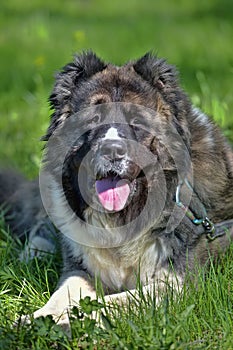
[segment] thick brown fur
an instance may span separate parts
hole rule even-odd
[[[193,187],[195,194],[191,197],[190,208],[199,216],[203,216],[206,210],[208,218],[216,224],[233,218],[233,152],[218,127],[204,114],[192,106],[189,99],[180,87],[175,69],[163,60],[148,54],[138,60],[119,67],[104,62],[91,52],[87,52],[75,57],[74,62],[66,65],[56,78],[56,82],[50,98],[53,113],[50,125],[43,140],[49,141],[71,116],[91,106],[113,103],[128,103],[148,108],[160,116],[159,123],[164,133],[170,125],[174,126],[187,149],[191,162],[181,157],[181,168],[188,179],[193,173]],[[42,315],[52,314],[62,322],[68,322],[66,311],[69,306],[78,304],[80,298],[89,295],[95,297],[94,280],[97,275],[102,281],[104,289],[109,294],[106,299],[127,297],[126,289],[135,290],[140,267],[140,279],[146,290],[153,290],[152,285],[156,283],[158,290],[168,281],[174,286],[182,286],[186,270],[194,269],[196,262],[205,264],[211,255],[216,256],[227,249],[233,236],[233,229],[228,224],[228,232],[212,241],[209,240],[203,227],[197,227],[185,216],[178,206],[175,211],[174,219],[181,222],[177,226],[168,230],[167,223],[174,207],[174,196],[179,180],[168,151],[173,145],[169,135],[166,140],[167,146],[160,143],[158,138],[148,135],[144,137],[138,136],[137,142],[148,148],[153,155],[157,157],[162,165],[168,186],[168,193],[165,200],[165,207],[159,223],[153,221],[148,212],[146,218],[153,223],[148,230],[131,241],[115,248],[89,247],[76,242],[62,235],[62,245],[64,264],[63,273],[56,291],[46,305],[35,313],[35,317]],[[12,227],[15,232],[20,234],[25,230],[29,232],[29,243],[31,236],[46,239],[46,227],[43,223],[48,221],[39,198],[38,185],[35,181],[29,185],[22,181],[14,194],[10,184],[9,195],[4,192],[6,175],[1,176],[0,193],[4,194],[3,200],[10,204],[13,216]],[[93,211],[80,196],[80,189],[73,186],[74,168],[71,161],[81,150],[76,151],[64,162],[63,190],[57,185],[55,167],[51,172],[52,193],[50,199],[52,207],[59,217],[64,208],[59,199],[59,193],[65,190],[67,199],[75,213],[83,220],[93,216]],[[98,214],[97,216],[106,226],[122,225],[140,211],[140,205],[145,205],[144,195],[156,184],[149,184],[139,178],[137,187],[138,197],[119,213],[110,214]],[[102,128],[85,136],[83,143],[92,150],[101,136]],[[65,215],[61,220],[68,231],[70,230],[68,219]],[[42,234],[37,232],[39,216],[44,229]],[[54,149],[54,158],[58,157]],[[35,250],[41,248],[32,245]]]

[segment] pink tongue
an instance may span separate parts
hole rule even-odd
[[[110,178],[105,178],[101,180],[97,180],[96,183],[96,189],[98,196],[99,199],[102,205],[106,210],[111,211],[119,211],[123,209],[126,203],[130,193],[130,188],[128,184],[123,180],[109,177]]]

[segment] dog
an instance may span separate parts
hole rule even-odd
[[[138,279],[146,292],[151,292],[157,300],[168,284],[177,290],[181,290],[187,271],[195,273],[196,267],[208,263],[209,258],[225,252],[233,237],[233,152],[218,127],[202,112],[194,107],[180,86],[176,69],[165,61],[149,53],[135,61],[131,61],[120,67],[104,62],[90,51],[78,55],[57,74],[50,100],[53,111],[47,132],[43,139],[46,143],[42,169],[39,180],[30,183],[11,174],[1,174],[1,201],[8,203],[10,215],[8,222],[13,232],[23,238],[27,233],[28,251],[26,258],[38,255],[40,251],[54,251],[54,242],[59,240],[63,257],[63,270],[57,289],[46,304],[34,313],[34,317],[52,315],[59,323],[67,324],[69,309],[86,296],[96,299],[95,280],[97,276],[101,281],[107,302],[113,300],[124,301],[131,295],[137,293],[136,287]]]

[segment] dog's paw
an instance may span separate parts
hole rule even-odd
[[[36,316],[35,313],[31,315],[22,315],[14,322],[13,327],[21,328],[22,327],[26,327],[31,330],[35,330],[37,331],[42,328],[47,330],[49,333],[53,331],[57,334],[71,338],[72,334],[68,314],[64,314],[59,317],[58,316],[54,317],[52,315],[48,315],[36,313],[38,314]]]
[[[42,307],[42,308],[34,312],[33,314],[29,315],[22,315],[15,321],[14,326],[20,326],[18,325],[24,326],[32,324],[33,320],[43,317],[44,318],[48,316],[51,316],[54,322],[55,323],[63,328],[66,333],[70,333],[70,327],[69,314],[68,310],[64,310],[59,313],[57,310],[55,311],[45,307]]]
[[[81,301],[82,307],[78,306],[68,306],[65,310],[60,310],[49,307],[46,305],[40,309],[39,309],[30,315],[22,315],[15,321],[14,326],[28,326],[32,325],[35,320],[40,318],[44,318],[50,316],[55,324],[61,327],[68,337],[71,337],[71,326],[72,320],[76,319],[83,320],[87,317],[95,320],[96,326],[104,328],[104,324],[102,322],[103,309],[99,306],[103,304],[97,303],[97,300],[91,301],[88,297]]]
[[[13,325],[15,327],[35,327],[35,325],[38,329],[38,326],[41,327],[44,325],[46,326],[48,330],[50,330],[55,327],[59,327],[61,332],[69,338],[71,338],[72,333],[71,331],[71,327],[68,313],[64,313],[64,314],[59,316],[57,315],[46,315],[43,313],[39,314],[38,312],[31,315],[23,315],[18,318],[19,319],[15,321]]]

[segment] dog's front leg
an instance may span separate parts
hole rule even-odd
[[[92,298],[96,298],[96,294],[91,282],[91,278],[83,271],[79,270],[67,273],[64,273],[61,277],[60,281],[56,290],[52,295],[48,301],[43,307],[38,310],[34,312],[33,317],[36,318],[43,316],[43,317],[51,315],[56,323],[61,325],[64,329],[69,330],[69,311],[73,306],[77,306],[81,298],[88,296]],[[30,317],[28,316],[21,317],[21,322],[26,323],[30,322]]]
[[[179,294],[182,290],[184,281],[184,276],[180,274],[176,273],[176,274],[166,269],[164,269],[157,274],[154,279],[147,284],[138,289],[132,289],[124,292],[113,294],[105,295],[104,299],[106,303],[111,303],[115,301],[119,304],[124,305],[128,300],[132,299],[140,302],[143,294],[143,298],[147,298],[147,297],[155,299],[157,305],[159,304],[165,295],[166,291],[171,290],[175,293]]]

